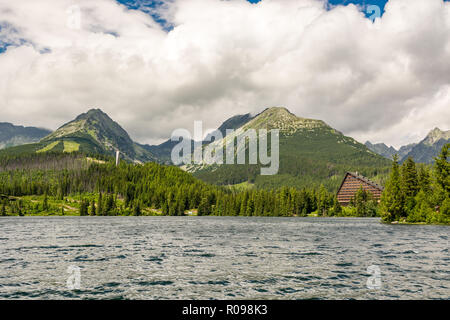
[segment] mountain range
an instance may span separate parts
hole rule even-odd
[[[280,186],[307,187],[323,184],[330,190],[336,189],[346,171],[356,171],[382,184],[388,173],[390,164],[389,158],[396,152],[406,157],[412,155],[420,161],[426,162],[430,161],[430,155],[436,155],[442,146],[448,139],[448,133],[435,129],[420,143],[403,147],[399,150],[380,144],[373,145],[368,141],[365,146],[352,138],[344,135],[321,120],[309,119],[298,117],[282,106],[267,109],[256,115],[247,114],[237,115],[226,120],[218,129],[223,135],[224,139],[238,138],[249,129],[280,129],[280,165],[278,174],[271,176],[260,176],[262,166],[258,164],[252,165],[209,165],[205,164],[184,166],[185,170],[190,172],[195,176],[207,182],[222,185],[231,185],[243,187],[271,188]],[[100,109],[91,109],[52,132],[42,129],[17,127],[10,125],[5,127],[22,128],[29,133],[27,140],[18,128],[17,134],[2,135],[0,142],[7,146],[6,141],[14,141],[18,144],[27,143],[23,145],[10,147],[1,151],[0,154],[11,154],[53,152],[73,152],[78,151],[88,154],[97,154],[114,155],[116,150],[120,151],[122,159],[135,163],[156,162],[171,164],[171,151],[177,143],[170,140],[156,146],[142,145],[133,141],[125,130]],[[210,142],[210,135],[203,142],[204,147],[210,143],[219,144],[224,140]],[[232,136],[226,138],[226,129],[234,129]]]
[[[39,141],[46,136],[52,132],[46,129],[31,127],[18,126],[8,123],[2,122],[4,123],[0,123],[0,149],[26,144],[38,142]]]
[[[410,157],[416,162],[429,164],[434,162],[434,158],[438,155],[444,145],[450,142],[450,130],[446,131],[443,131],[438,128],[431,130],[428,134],[422,141],[404,146],[398,149],[398,150],[391,146],[389,147],[383,143],[373,144],[368,141],[364,144],[372,151],[386,158],[391,159],[396,153],[401,163],[405,160]]]

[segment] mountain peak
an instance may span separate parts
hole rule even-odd
[[[450,130],[446,131],[443,131],[437,127],[432,130],[431,130],[423,141],[424,144],[428,145],[432,145],[439,141],[440,139],[446,140],[450,139]]]
[[[408,158],[408,157],[412,157],[416,162],[425,163],[434,163],[434,157],[440,152],[442,148],[445,144],[450,142],[450,130],[444,131],[436,127],[428,133],[428,135],[421,142],[417,144],[413,144],[409,151],[402,157],[402,162]]]
[[[86,113],[86,114],[91,115],[99,114],[106,115],[106,113],[105,113],[99,108],[93,108],[89,110]]]
[[[112,136],[110,135],[119,136],[130,144],[131,140],[126,131],[118,124],[114,121],[105,113],[100,109],[91,109],[88,111],[79,115],[73,120],[63,125],[45,139],[46,140],[71,136],[75,134],[79,135],[81,133],[86,134],[97,140],[103,135]]]
[[[270,107],[265,109],[261,114],[267,113],[274,114],[286,114],[295,115],[290,112],[286,107],[282,107],[280,106],[278,107]]]
[[[287,120],[288,119],[294,119],[298,120],[299,119],[304,119],[298,117],[287,109],[288,108],[282,107],[269,107],[271,108],[267,108],[254,118],[259,117],[264,116],[262,117],[278,118]]]
[[[392,146],[388,147],[385,143],[379,143],[373,144],[369,141],[366,141],[365,145],[366,145],[368,149],[386,158],[391,159],[394,154],[398,153],[398,151],[394,148]]]
[[[310,129],[320,127],[330,127],[320,120],[308,119],[299,117],[292,113],[285,107],[272,107],[266,109],[262,112],[256,116],[244,126],[244,129],[278,129],[282,132],[287,134],[291,134],[301,129]]]
[[[140,146],[134,143],[126,131],[116,122],[100,109],[94,108],[78,116],[72,121],[65,124],[41,141],[42,143],[62,141],[69,145],[75,146],[75,150],[81,150],[93,152],[109,153],[113,153],[118,149],[124,157],[130,160],[153,160],[153,156],[147,151]]]
[[[111,119],[107,114],[100,109],[98,108],[92,108],[86,112],[81,114],[76,117],[75,121],[78,120],[90,118],[100,118],[98,117],[104,118]]]

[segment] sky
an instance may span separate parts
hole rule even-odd
[[[203,120],[205,128],[216,128],[226,119],[236,114],[257,113],[268,107],[282,106],[299,116],[323,120],[336,129],[360,141],[383,142],[396,147],[421,140],[433,128],[450,129],[450,2],[441,0],[368,0],[364,1],[328,0],[152,0],[22,0],[18,1],[0,0],[0,121],[55,129],[91,108],[100,108],[123,126],[137,142],[153,144],[165,141],[175,129],[184,128],[192,131],[194,121]]]

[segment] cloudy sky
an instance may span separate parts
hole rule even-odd
[[[192,128],[194,120],[203,120],[205,127],[214,128],[230,116],[251,112],[256,113],[270,106],[284,106],[300,116],[324,120],[337,129],[361,141],[383,142],[397,146],[419,140],[432,128],[450,129],[450,2],[435,0],[346,1],[306,0],[169,0],[165,1],[129,0],[0,0],[0,120],[18,124],[39,126],[54,129],[92,107],[99,107],[122,125],[137,142],[156,143],[167,139],[175,128]],[[378,10],[370,5],[380,5],[381,18],[376,18]]]

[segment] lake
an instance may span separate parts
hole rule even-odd
[[[449,244],[450,226],[396,225],[382,225],[378,219],[354,218],[257,218],[235,217],[8,217],[0,219],[0,299],[423,299],[450,299],[450,265]]]

